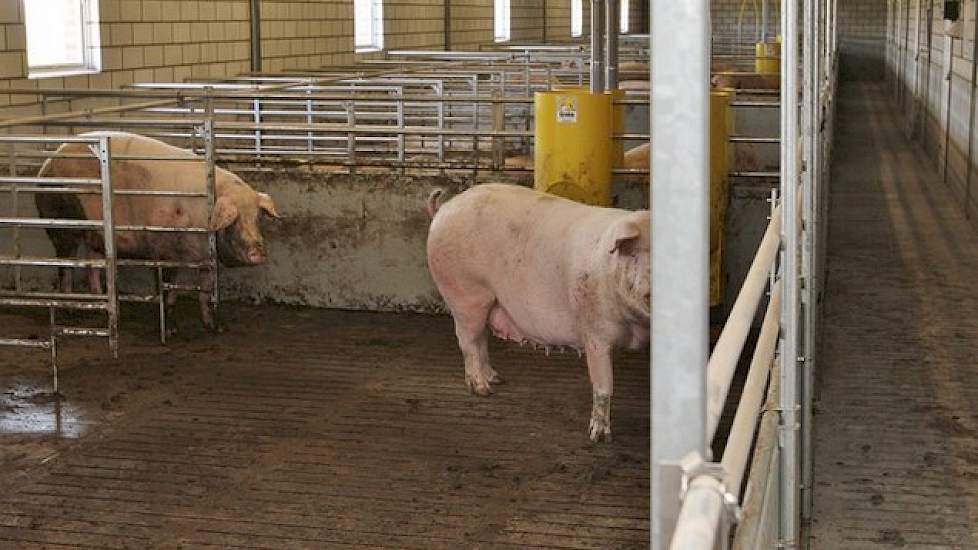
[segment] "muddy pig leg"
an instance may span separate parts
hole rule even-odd
[[[176,318],[176,304],[179,294],[177,290],[165,290],[161,288],[161,292],[165,292],[165,300],[164,309],[165,325],[164,329],[167,337],[175,336],[178,332],[178,324]],[[162,282],[164,286],[173,284],[177,279],[177,269],[167,268],[162,270]]]
[[[489,332],[487,323],[489,312],[494,302],[494,297],[486,293],[480,296],[470,297],[452,307],[453,314],[459,346],[463,354],[464,360],[465,383],[471,393],[482,396],[487,396],[493,393],[490,385],[496,372],[490,367],[488,352],[488,338]]]
[[[610,417],[611,409],[611,399],[613,387],[612,353],[610,346],[592,343],[588,343],[586,347],[586,356],[589,374],[592,385],[592,411],[589,423],[589,438],[597,443],[603,436],[606,441],[611,441]]]
[[[220,321],[217,311],[216,305],[211,303],[211,301],[214,289],[213,285],[214,281],[210,271],[201,269],[200,274],[199,283],[200,291],[198,295],[201,317],[204,327],[209,330],[218,333],[222,332],[226,329]]]

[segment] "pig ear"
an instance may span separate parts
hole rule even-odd
[[[612,247],[609,253],[613,254],[617,252],[624,255],[629,255],[633,254],[641,234],[640,228],[635,221],[626,219],[618,222],[612,229]]]
[[[281,219],[282,217],[277,211],[273,200],[267,193],[257,192],[258,202],[258,206],[262,209],[269,215],[276,219]]]
[[[210,231],[218,231],[229,227],[239,217],[239,212],[237,208],[228,197],[224,196],[216,200],[209,224]]]

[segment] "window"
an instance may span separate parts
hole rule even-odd
[[[98,0],[48,0],[44,1],[28,0],[23,2],[27,44],[28,70],[30,78],[48,77],[97,72],[101,69],[100,45],[98,15]]]
[[[364,52],[383,50],[383,13],[382,0],[354,0],[355,52]]]
[[[627,34],[629,31],[629,25],[630,21],[629,16],[629,0],[620,0],[619,5],[620,24],[619,29],[620,34]]]
[[[571,0],[571,37],[578,37],[583,35],[583,0]]]
[[[510,0],[494,0],[494,38],[496,42],[504,42],[510,40],[511,36],[510,29]]]

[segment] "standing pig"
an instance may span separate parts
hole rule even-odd
[[[218,167],[215,171],[215,202],[213,210],[209,215],[206,199],[198,197],[137,196],[115,194],[113,211],[115,224],[175,227],[205,227],[217,232],[218,256],[223,265],[234,266],[263,264],[267,258],[264,240],[259,227],[259,217],[263,214],[279,218],[273,200],[266,194],[257,192],[233,173]],[[206,165],[194,153],[145,136],[121,132],[94,132],[81,135],[87,137],[109,136],[112,156],[166,157],[186,160],[111,160],[111,174],[114,190],[206,192]],[[208,239],[207,234],[116,231],[117,257],[189,262],[205,262],[208,257]],[[35,203],[42,218],[102,219],[101,197],[97,194],[35,194]],[[92,252],[103,253],[104,244],[101,232],[49,229],[48,234],[59,257],[71,257],[83,245]],[[100,166],[96,158],[52,158],[45,162],[38,175],[42,177],[79,178],[100,178]],[[202,320],[209,329],[218,326],[208,306],[211,292],[210,278],[202,271],[200,301]],[[91,155],[88,144],[69,143],[58,148],[58,154]],[[62,289],[71,290],[70,271],[62,270],[59,274]],[[100,293],[99,273],[93,270],[90,280],[93,292]],[[172,307],[175,296],[172,292],[168,303]],[[173,274],[169,269],[165,277],[172,280]]]
[[[433,218],[426,248],[430,271],[453,316],[459,345],[464,356],[465,381],[470,391],[483,396],[492,393],[490,385],[501,381],[488,360],[488,330],[503,339],[545,346],[568,346],[584,351],[594,394],[589,429],[591,440],[610,439],[610,411],[613,386],[612,353],[615,348],[643,349],[649,341],[650,295],[650,219],[648,211],[629,211],[588,206],[518,186],[490,184],[475,186],[439,206],[440,190],[436,190],[428,200],[428,212]]]

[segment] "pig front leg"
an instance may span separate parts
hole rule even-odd
[[[201,317],[204,327],[211,331],[220,333],[224,331],[224,326],[220,321],[215,307],[211,302],[213,291],[213,278],[208,271],[204,270],[200,272],[199,286],[201,290],[198,295]]]
[[[611,399],[613,387],[612,352],[611,347],[607,345],[590,343],[586,347],[586,357],[590,379],[592,384],[592,410],[589,425],[589,436],[592,441],[597,442],[603,437],[606,441],[611,442],[610,416],[611,410]]]
[[[176,303],[180,293],[176,290],[165,290],[161,287],[160,291],[165,293],[165,316],[165,325],[164,330],[167,337],[175,336],[179,331],[176,319]],[[175,269],[166,268],[162,270],[162,281],[163,285],[171,285],[177,281],[176,273]]]

